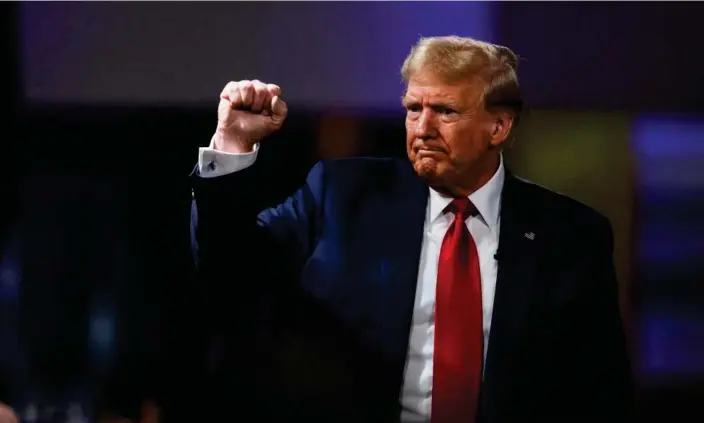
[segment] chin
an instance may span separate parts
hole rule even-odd
[[[439,174],[439,163],[432,158],[426,157],[422,158],[416,158],[414,161],[414,168],[417,174],[422,178],[426,180],[433,180],[437,178]]]

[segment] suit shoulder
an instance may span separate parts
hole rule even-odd
[[[399,159],[393,158],[360,157],[348,157],[346,158],[342,158],[322,160],[320,163],[326,170],[333,171],[345,171],[379,169],[393,168],[398,165]]]
[[[404,164],[400,159],[394,158],[354,157],[346,158],[330,159],[321,161],[317,164],[324,176],[325,180],[337,180],[341,178],[348,180],[386,179],[387,176],[399,171],[403,168]]]
[[[577,229],[597,228],[602,230],[605,229],[611,230],[611,224],[609,220],[605,215],[586,203],[575,198],[514,175],[514,176],[525,188],[527,192],[535,200],[535,204],[552,216],[569,224],[577,225]]]

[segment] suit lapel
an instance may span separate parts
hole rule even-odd
[[[500,216],[501,224],[497,261],[498,271],[494,303],[481,402],[483,414],[495,410],[500,387],[510,381],[511,352],[521,330],[521,326],[528,303],[534,279],[535,266],[541,249],[542,239],[538,219],[539,207],[529,195],[529,189],[525,183],[507,171],[502,197]]]
[[[382,322],[385,350],[398,366],[399,383],[402,378],[408,347],[408,338],[411,324],[416,292],[420,257],[428,193],[428,186],[416,176],[409,163],[399,163],[398,178],[389,178],[392,184],[385,198],[381,200],[378,216],[382,217],[383,224],[381,228],[382,238],[376,241],[383,243],[384,258],[381,264],[383,301],[385,309],[378,312],[384,315],[379,317],[378,321]]]

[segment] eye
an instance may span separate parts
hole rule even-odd
[[[407,111],[410,112],[420,112],[421,110],[421,108],[419,104],[415,103],[411,103],[406,106]]]
[[[446,117],[452,117],[456,115],[457,113],[456,109],[446,104],[437,104],[432,106],[433,111],[439,115]]]

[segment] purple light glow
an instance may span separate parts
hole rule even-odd
[[[345,3],[255,2],[175,3],[123,2],[49,3],[25,2],[20,5],[23,72],[26,98],[34,102],[173,104],[213,104],[224,84],[231,80],[256,78],[280,84],[289,103],[312,107],[400,109],[399,99],[402,92],[399,71],[403,59],[420,35],[468,35],[490,40],[494,38],[492,14],[495,4],[487,2],[366,2]]]
[[[704,117],[690,116],[686,117],[649,115],[640,117],[634,121],[632,132],[632,147],[635,154],[639,192],[644,209],[639,217],[639,236],[641,240],[638,257],[643,275],[639,283],[650,286],[650,292],[695,292],[698,275],[693,272],[686,274],[679,270],[694,268],[704,253],[704,217],[695,211],[703,209],[701,194],[704,190]],[[701,305],[685,307],[698,301],[685,294],[669,294],[644,298],[642,318],[640,322],[642,370],[649,382],[701,378],[704,373],[704,316],[700,310]]]
[[[649,376],[654,377],[672,376],[696,378],[704,374],[704,361],[701,356],[704,351],[704,317],[696,313],[681,311],[671,310],[667,311],[654,311],[645,316],[642,323],[642,333],[640,349],[644,357],[642,361],[643,369]]]
[[[688,189],[704,189],[704,167],[702,163],[704,159],[704,116],[681,117],[655,116],[642,116],[634,121],[632,132],[632,144],[637,160],[638,181],[640,185],[649,189],[679,190]]]

